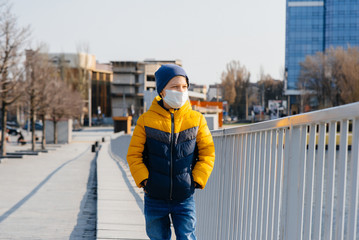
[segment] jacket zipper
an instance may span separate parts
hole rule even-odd
[[[169,113],[171,114],[171,140],[170,155],[171,153],[170,160],[170,197],[169,195],[171,201],[172,200],[173,184],[173,154],[174,136],[174,115],[173,113]]]

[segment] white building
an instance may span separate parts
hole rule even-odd
[[[209,85],[209,87],[207,93],[207,101],[222,101],[222,89],[221,84],[212,84],[214,85]]]

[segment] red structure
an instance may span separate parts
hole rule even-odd
[[[190,101],[193,109],[205,114],[218,114],[218,126],[221,127],[222,127],[223,121],[222,122],[223,116],[223,104],[222,102],[218,102],[200,101]]]

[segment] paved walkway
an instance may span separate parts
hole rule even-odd
[[[20,159],[4,159],[0,165],[0,239],[95,239],[96,229],[96,200],[94,193],[96,193],[96,171],[95,158],[96,154],[91,152],[91,144],[105,136],[112,135],[112,129],[95,129],[91,128],[83,131],[74,133],[73,143],[59,146],[48,145],[49,149],[57,149],[34,156],[25,156]],[[29,149],[30,145],[20,146],[8,144],[8,151],[23,150]]]
[[[128,147],[132,136],[130,135],[117,134],[111,137],[111,142],[103,143],[99,155],[97,162],[98,186],[98,211],[97,234],[97,239],[130,239],[138,240],[149,239],[145,232],[145,221],[143,213],[143,202],[144,194],[143,190],[138,188],[135,183],[130,172],[126,159]],[[173,227],[171,227],[172,239],[176,240]]]
[[[49,152],[33,156],[24,156],[19,159],[4,159],[0,165],[0,239],[85,239],[148,239],[145,233],[145,223],[143,213],[143,190],[137,188],[131,175],[126,160],[127,150],[131,137],[130,135],[112,134],[113,128],[88,128],[81,131],[73,133],[73,140],[72,144],[56,145],[48,145]],[[29,150],[30,145],[21,146],[11,143],[7,147],[8,152]],[[100,149],[97,153],[91,153],[91,146],[95,141],[99,141]],[[10,140],[15,142],[15,138]]]

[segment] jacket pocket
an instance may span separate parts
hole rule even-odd
[[[150,172],[150,173],[145,190],[147,191],[148,195],[154,198],[161,199],[166,199],[169,197],[169,193],[170,185],[169,176],[156,172]]]

